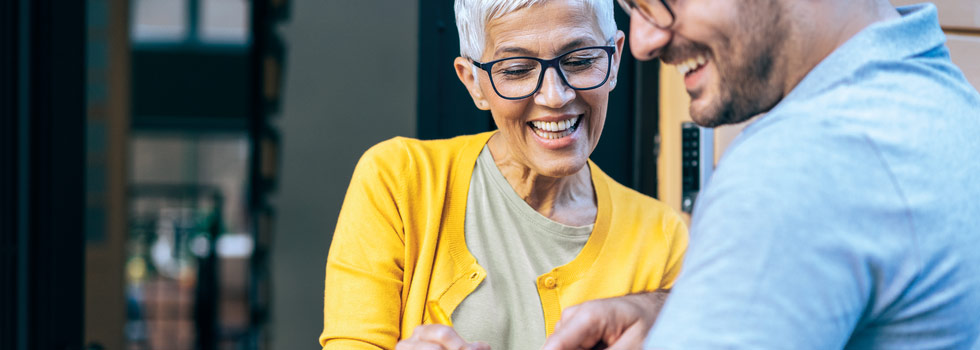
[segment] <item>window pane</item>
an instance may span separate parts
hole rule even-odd
[[[185,40],[188,32],[188,21],[187,0],[133,0],[133,18],[131,35],[134,42],[181,42]]]
[[[244,0],[200,0],[201,20],[200,25],[200,38],[202,42],[211,43],[243,44],[247,42],[249,37],[250,10],[249,3]]]
[[[251,312],[248,298],[250,267],[254,243],[250,232],[246,192],[248,181],[249,139],[245,134],[220,134],[136,131],[130,136],[129,237],[126,243],[127,308],[126,349],[166,350],[175,349],[194,349],[197,343],[214,335],[209,328],[195,323],[202,319],[214,319],[221,349],[245,349]],[[216,252],[216,260],[209,256]]]

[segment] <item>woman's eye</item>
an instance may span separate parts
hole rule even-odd
[[[511,65],[504,67],[500,67],[500,69],[496,71],[496,74],[504,78],[512,79],[523,78],[528,76],[535,72],[536,68],[534,66],[524,65]]]
[[[592,57],[580,57],[578,58],[571,58],[563,62],[562,61],[562,66],[567,69],[581,69],[590,67],[595,64],[596,58]]]
[[[509,75],[519,75],[526,74],[531,71],[529,70],[531,69],[521,68],[513,68],[509,69],[505,69],[502,73]]]

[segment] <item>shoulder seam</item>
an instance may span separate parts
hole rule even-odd
[[[918,248],[919,235],[916,229],[912,218],[911,207],[907,198],[899,183],[897,178],[881,152],[877,144],[866,134],[862,133],[860,136],[866,142],[888,177],[896,193],[901,200],[903,205],[905,218],[912,240],[911,244],[916,264],[916,275],[920,275],[922,271],[923,263],[922,257]]]

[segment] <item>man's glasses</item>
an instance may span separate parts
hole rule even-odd
[[[484,63],[473,61],[475,65],[488,73],[494,90],[500,97],[510,100],[517,100],[529,97],[538,92],[542,84],[544,76],[548,68],[554,67],[564,83],[575,90],[588,90],[597,88],[605,83],[609,76],[612,60],[612,56],[615,51],[615,46],[595,46],[576,49],[549,60],[532,57],[511,57]]]
[[[666,29],[673,25],[675,16],[672,10],[665,0],[618,0],[619,4],[627,14],[631,14],[634,9],[638,11],[644,19],[659,28]]]

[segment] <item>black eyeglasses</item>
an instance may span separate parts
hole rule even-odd
[[[500,97],[510,100],[517,100],[526,98],[538,92],[542,84],[544,76],[548,68],[554,67],[564,83],[575,90],[588,90],[597,88],[605,83],[608,79],[615,47],[611,46],[595,46],[576,49],[549,60],[532,57],[511,57],[484,63],[472,61],[474,65],[487,72],[490,77],[491,83],[495,91]]]
[[[619,4],[627,14],[632,14],[632,10],[637,10],[645,20],[657,27],[663,29],[669,28],[675,20],[675,16],[672,10],[665,0],[618,0]]]

